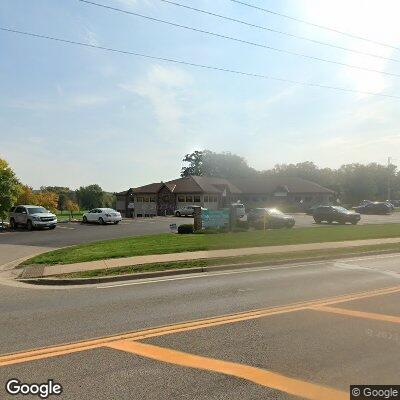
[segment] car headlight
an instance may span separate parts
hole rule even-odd
[[[32,219],[34,221],[40,221],[40,218],[35,216],[33,216]]]
[[[105,214],[106,217],[111,217],[111,214]]]

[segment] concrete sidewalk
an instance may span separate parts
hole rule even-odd
[[[75,272],[120,267],[131,266],[154,263],[218,258],[283,253],[291,253],[299,251],[306,251],[330,249],[348,248],[372,245],[389,244],[400,244],[400,238],[390,238],[335,242],[315,243],[292,245],[285,245],[245,248],[188,252],[165,254],[150,255],[110,259],[79,263],[49,266],[42,265],[26,267],[21,276],[24,278],[32,278],[45,277]]]

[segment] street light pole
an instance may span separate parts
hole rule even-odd
[[[390,201],[391,197],[390,179],[390,169],[391,161],[391,157],[388,157],[388,172],[387,189],[387,200]]]

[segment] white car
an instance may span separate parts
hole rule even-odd
[[[103,225],[108,223],[112,223],[117,224],[122,220],[121,214],[115,210],[108,208],[98,208],[90,210],[89,212],[84,213],[83,218],[83,223],[95,222]]]
[[[51,229],[55,228],[57,224],[57,219],[56,215],[45,209],[44,207],[32,205],[19,205],[11,209],[9,217],[10,223],[10,228],[14,229],[21,225],[26,227],[30,231],[36,228],[42,228],[47,227]]]

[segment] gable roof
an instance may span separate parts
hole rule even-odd
[[[300,193],[333,194],[333,191],[313,182],[301,178],[293,177],[275,177],[271,176],[265,177],[260,176],[246,179],[234,179],[230,180],[244,193],[257,194],[267,194],[282,191],[286,191],[289,193]]]
[[[277,192],[285,191],[289,193],[298,193],[331,194],[335,192],[313,182],[301,178],[291,177],[258,176],[250,178],[242,178],[230,179],[201,176],[189,176],[165,182],[154,183],[132,189],[133,193],[138,194],[157,194],[161,188],[165,186],[173,193],[210,193],[221,194],[226,189],[232,194],[271,194]]]

